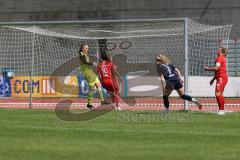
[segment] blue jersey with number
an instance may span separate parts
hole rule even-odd
[[[171,64],[157,64],[157,70],[159,75],[163,75],[165,80],[168,81],[173,81],[180,80],[180,78],[177,71],[176,71],[174,66]]]

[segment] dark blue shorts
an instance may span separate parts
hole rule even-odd
[[[171,89],[174,90],[172,89],[177,90],[183,87],[183,86],[180,80],[176,80],[172,81],[167,81],[167,85],[169,85],[173,88]]]

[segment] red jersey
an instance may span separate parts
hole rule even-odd
[[[111,62],[113,61],[103,61],[99,63],[98,68],[98,73],[100,77],[103,81],[106,80],[115,78],[116,77],[112,77],[116,75],[113,75],[112,70],[116,70],[117,69],[116,66]]]
[[[221,55],[218,57],[217,57],[215,62],[218,63],[220,63],[220,67],[219,67],[218,71],[215,72],[215,76],[216,78],[221,77],[227,76],[226,65],[226,60],[225,56]]]

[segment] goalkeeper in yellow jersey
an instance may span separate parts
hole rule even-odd
[[[79,52],[80,64],[80,70],[82,73],[89,86],[88,99],[87,107],[90,109],[94,109],[93,104],[92,106],[92,101],[95,88],[95,86],[96,86],[99,96],[101,100],[101,105],[108,104],[104,99],[102,90],[101,89],[101,84],[99,79],[95,73],[94,72],[92,68],[92,66],[97,62],[91,62],[88,53],[89,48],[88,44],[81,44]]]

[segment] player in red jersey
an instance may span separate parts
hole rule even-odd
[[[121,110],[122,109],[118,106],[120,99],[120,95],[119,86],[121,78],[118,73],[117,71],[117,67],[115,65],[112,61],[110,56],[105,53],[102,53],[101,56],[102,62],[99,63],[98,66],[97,70],[103,87],[105,88],[110,95],[114,105],[113,107],[117,110]]]
[[[224,108],[225,100],[223,95],[224,89],[228,81],[228,77],[226,69],[226,63],[227,49],[222,47],[217,50],[217,53],[216,64],[214,67],[210,67],[204,66],[204,69],[208,71],[213,71],[215,72],[215,76],[213,78],[210,82],[210,86],[211,85],[214,83],[215,79],[217,80],[216,85],[215,93],[219,108],[218,116],[219,115],[225,115]]]

